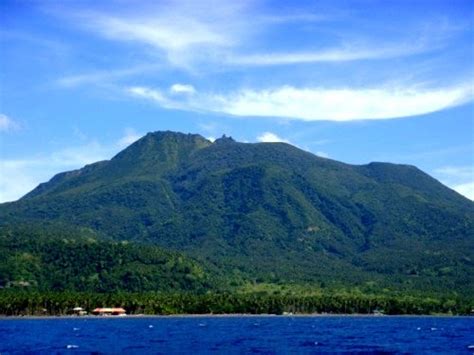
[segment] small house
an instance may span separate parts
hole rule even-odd
[[[88,313],[81,307],[74,307],[72,310],[73,314],[80,316],[86,315]]]
[[[93,310],[92,313],[96,315],[104,315],[104,316],[108,315],[121,316],[126,315],[126,313],[125,309],[121,308],[97,308]]]

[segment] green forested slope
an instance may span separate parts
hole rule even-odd
[[[86,230],[78,231],[68,228],[63,228],[57,225],[53,229],[29,225],[18,228],[0,229],[0,288],[22,290],[50,291],[113,292],[121,291],[136,292],[150,291],[201,292],[218,287],[217,279],[204,267],[197,262],[177,253],[168,252],[154,246],[122,242],[115,242],[98,239],[93,232]]]
[[[277,283],[301,283],[319,285],[372,285],[381,289],[386,288],[468,292],[474,291],[472,251],[474,247],[474,204],[413,166],[379,163],[356,166],[318,157],[284,143],[243,144],[224,137],[212,143],[199,136],[168,132],[155,132],[147,135],[108,161],[100,162],[75,171],[59,174],[17,202],[0,205],[0,221],[6,228],[27,223],[60,223],[79,228],[89,228],[104,237],[120,240],[144,242],[179,251],[205,262],[215,265],[232,279],[246,279]]]

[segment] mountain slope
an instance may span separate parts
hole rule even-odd
[[[124,291],[133,292],[156,291],[181,291],[204,292],[218,287],[220,282],[218,273],[195,261],[180,254],[168,252],[154,246],[125,242],[116,242],[97,239],[92,231],[84,230],[78,231],[56,225],[52,228],[24,225],[26,226],[4,229],[0,228],[0,288],[12,288],[18,290],[31,289],[41,291],[67,291],[110,292]]]
[[[298,282],[348,284],[372,283],[384,287],[473,290],[474,265],[469,253],[474,249],[474,204],[413,166],[378,163],[356,166],[318,157],[283,143],[243,144],[224,137],[212,143],[200,136],[169,132],[149,133],[110,160],[92,164],[76,171],[59,174],[18,201],[0,205],[0,219],[5,226],[26,223],[67,223],[72,226],[92,228],[103,236],[121,240],[145,241],[213,262],[233,275],[243,275],[273,282]]]

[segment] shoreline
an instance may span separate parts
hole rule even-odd
[[[16,316],[10,316],[0,315],[0,320],[17,320],[21,319],[28,320],[55,319],[62,319],[66,320],[77,319],[130,319],[153,318],[238,318],[277,318],[314,318],[347,317],[374,318],[384,318],[388,317],[392,318],[397,317],[434,317],[432,318],[440,317],[449,318],[453,317],[460,318],[470,318],[474,316],[466,315],[440,314],[423,314],[425,315],[413,314],[387,315],[361,314],[290,314],[286,315],[268,314],[234,314],[181,314],[159,315],[135,314],[123,316],[104,316],[86,315],[82,316],[70,315],[38,315]]]

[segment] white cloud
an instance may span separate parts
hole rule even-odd
[[[185,49],[197,45],[223,45],[227,43],[225,34],[215,30],[209,23],[181,15],[177,14],[157,14],[155,16],[125,17],[117,17],[102,15],[91,16],[89,25],[97,28],[104,36],[112,39],[130,41],[135,41],[147,44],[157,48],[173,51]]]
[[[40,181],[44,181],[52,176],[47,175],[44,168],[40,170],[40,166],[32,161],[22,160],[0,160],[0,203],[3,202],[12,201],[16,200],[37,186]]]
[[[325,158],[329,158],[329,154],[325,152],[321,151],[317,151],[315,154],[318,156]]]
[[[294,143],[287,139],[283,138],[272,132],[264,132],[256,138],[258,142],[270,143],[277,142],[287,143],[306,151],[311,152],[311,150],[306,147],[302,146],[300,146]],[[326,152],[318,151],[315,154],[319,156],[324,158],[328,158],[329,156]]]
[[[290,119],[308,121],[328,120],[333,121],[348,121],[366,119],[387,119],[412,116],[430,113],[465,103],[473,99],[473,93],[470,85],[461,85],[457,87],[425,89],[411,87],[403,88],[391,88],[385,87],[373,88],[337,89],[315,88],[298,88],[287,86],[261,91],[244,89],[225,94],[199,93],[178,99],[170,97],[160,90],[144,87],[132,87],[125,90],[130,94],[153,101],[166,108],[171,108],[195,111],[223,113],[238,116],[279,117]]]
[[[95,141],[92,141],[83,145],[75,147],[67,147],[51,154],[44,159],[48,161],[47,165],[55,167],[56,166],[61,166],[67,168],[73,168],[81,166],[105,159],[110,155],[114,148],[105,146]],[[45,162],[40,159],[40,163]]]
[[[156,71],[160,69],[159,65],[154,64],[152,65],[141,65],[123,69],[110,69],[80,74],[66,76],[59,78],[56,82],[58,85],[66,88],[71,88],[83,85],[87,85],[91,84],[100,85],[116,80],[120,80],[129,77],[139,74]]]
[[[445,184],[453,189],[459,193],[472,200],[474,200],[474,166],[445,166],[433,170],[433,174],[441,180]]]
[[[44,154],[28,159],[0,159],[0,202],[12,201],[17,199],[24,195],[36,187],[39,183],[47,181],[53,177],[57,173],[80,168],[85,165],[107,159],[116,154],[118,149],[122,149],[139,139],[141,135],[137,133],[131,127],[124,130],[124,135],[116,141],[109,144],[102,144],[94,140],[85,143],[77,146],[65,147],[49,154]]]
[[[122,137],[118,140],[117,144],[119,148],[124,148],[130,145],[142,137],[142,135],[135,132],[136,131],[130,128],[127,128],[123,137]]]
[[[414,89],[400,89],[396,90],[384,89],[326,89],[320,88],[300,89],[288,86],[272,90],[259,91],[249,90],[242,91],[232,96],[217,98],[216,103],[220,105],[222,112],[228,113],[239,116],[267,116],[292,118],[307,121],[322,120],[347,121],[361,119],[382,119],[417,115],[440,110],[457,104],[466,100],[469,93],[465,88],[458,88],[442,90],[419,91]]]
[[[278,136],[278,135],[271,132],[265,132],[263,133],[257,137],[257,141],[260,142],[279,142],[290,143],[289,141],[285,139]]]
[[[262,66],[383,59],[413,55],[440,47],[444,42],[446,35],[453,32],[436,23],[441,29],[434,30],[432,25],[429,32],[421,26],[410,29],[409,34],[391,43],[387,43],[368,35],[354,38],[335,26],[331,27],[339,39],[345,38],[345,42],[337,43],[332,47],[324,47],[315,49],[314,44],[295,52],[290,51],[286,52],[282,45],[279,52],[253,53],[251,48],[264,48],[269,46],[264,42],[269,33],[277,33],[281,30],[288,31],[286,27],[278,28],[292,23],[292,29],[298,29],[302,23],[327,21],[331,18],[327,13],[286,13],[266,10],[257,1],[224,1],[202,0],[197,2],[188,1],[154,2],[124,11],[124,7],[105,12],[76,9],[73,15],[69,10],[60,15],[70,18],[76,24],[106,39],[124,42],[145,47],[143,53],[148,54],[150,48],[164,57],[172,66],[190,69],[198,62],[201,70],[214,67],[208,64],[239,66]],[[77,79],[84,80],[80,77],[65,81],[75,83]],[[331,26],[331,22],[324,25]]]
[[[173,94],[194,94],[196,91],[194,87],[192,85],[182,84],[176,83],[178,84],[173,84],[170,88],[170,92]]]
[[[147,48],[144,53],[150,54],[150,49],[164,57],[171,66],[186,68],[196,61],[203,63],[209,62],[211,58],[219,58],[220,51],[234,46],[245,38],[245,33],[250,32],[251,27],[245,24],[247,1],[234,2],[230,1],[201,1],[197,2],[181,1],[171,2],[152,2],[127,11],[94,12],[85,10],[79,10],[74,14],[69,13],[65,16],[70,16],[77,24],[107,39],[129,43]]]
[[[15,201],[36,187],[39,183],[47,181],[60,172],[81,168],[85,165],[106,159],[108,159],[116,153],[117,148],[117,144],[103,145],[95,141],[91,141],[82,145],[70,147],[66,147],[53,153],[40,155],[36,157],[28,159],[0,159],[0,202]]]
[[[145,98],[153,101],[166,108],[178,108],[181,106],[177,104],[173,104],[173,102],[166,97],[166,95],[159,90],[152,89],[144,87],[130,87],[126,88],[125,92],[131,95],[136,97]]]
[[[459,193],[463,195],[473,201],[474,201],[474,182],[470,182],[468,183],[467,183],[455,185],[452,188]]]
[[[390,46],[368,46],[362,47],[354,45],[344,46],[340,48],[327,49],[318,51],[306,52],[272,53],[234,55],[227,58],[225,63],[233,65],[260,66],[287,65],[326,62],[342,62],[364,60],[385,59],[413,55],[428,50],[422,45],[417,44],[411,45],[400,45],[394,44]]]
[[[474,166],[446,166],[434,170],[434,173],[447,177],[457,179],[470,179],[474,181]]]
[[[12,119],[6,115],[4,114],[0,114],[0,132],[10,132],[16,130],[20,128],[20,125]]]

